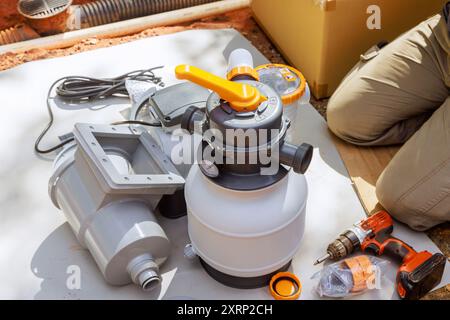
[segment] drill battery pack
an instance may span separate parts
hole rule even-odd
[[[432,255],[427,252],[421,252],[411,261],[401,267],[398,274],[398,292],[402,298],[412,300],[419,299],[422,297],[438,285],[442,278],[446,262],[446,258],[442,254],[438,253]]]

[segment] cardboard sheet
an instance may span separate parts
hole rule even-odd
[[[158,290],[146,294],[134,285],[116,287],[106,284],[89,252],[81,248],[61,212],[53,206],[48,195],[47,184],[52,171],[51,157],[39,157],[33,153],[34,140],[48,120],[45,101],[48,88],[53,81],[66,75],[84,75],[96,77],[115,76],[132,70],[161,65],[166,66],[161,73],[167,85],[174,84],[173,66],[182,63],[192,64],[223,76],[226,69],[226,58],[233,49],[243,47],[252,51],[256,64],[267,63],[266,59],[243,37],[234,30],[202,30],[144,39],[138,41],[61,58],[32,62],[0,73],[0,103],[3,113],[0,129],[0,153],[2,157],[0,169],[0,277],[0,299],[220,299],[272,299],[267,289],[244,290],[232,289],[222,285],[209,277],[197,261],[192,262],[183,258],[183,248],[188,242],[186,218],[175,220],[159,219],[173,245],[170,259],[162,266],[163,286]],[[309,278],[322,267],[311,264],[315,259],[323,254],[329,242],[354,222],[366,216],[354,190],[346,170],[328,132],[325,122],[311,105],[300,110],[298,120],[302,123],[297,139],[315,145],[314,159],[306,176],[310,190],[307,208],[306,232],[301,247],[293,260],[291,270],[299,276],[303,286],[302,299],[318,299],[313,290],[314,281]],[[84,109],[64,104],[55,113],[55,125],[44,142],[44,146],[54,145],[57,136],[71,131],[75,122],[107,123],[121,118],[120,111],[128,107],[127,100],[110,101],[111,106],[97,105]],[[414,232],[399,224],[395,228],[394,234],[420,250],[439,251],[424,233]],[[393,284],[352,299],[397,299]],[[79,269],[81,273],[81,289],[73,290],[67,286],[71,273]],[[386,275],[390,281],[394,281],[397,265],[392,262]],[[450,282],[450,268],[447,263],[446,272],[441,286]]]

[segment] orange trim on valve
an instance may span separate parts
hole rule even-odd
[[[227,79],[231,81],[236,77],[242,75],[248,76],[253,78],[255,81],[259,81],[259,76],[255,69],[251,67],[247,66],[239,66],[230,70],[227,74]]]
[[[281,64],[265,64],[255,68],[256,72],[263,69],[277,68],[281,69],[280,73],[282,74],[286,81],[290,82],[296,80],[292,74],[296,75],[300,79],[300,83],[298,88],[292,93],[281,96],[282,101],[284,105],[288,105],[298,100],[302,97],[305,92],[306,86],[306,80],[302,73],[298,70],[290,66]]]
[[[267,100],[267,98],[261,94],[257,88],[247,84],[229,81],[193,66],[185,65],[180,65],[176,67],[175,72],[177,78],[183,80],[188,80],[201,86],[216,92],[221,98],[229,103],[231,108],[238,112],[246,112],[255,110],[259,107],[261,103]]]

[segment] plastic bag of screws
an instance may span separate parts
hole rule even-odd
[[[385,277],[386,267],[390,262],[376,257],[364,255],[359,255],[326,266],[320,271],[313,275],[311,279],[318,279],[317,285],[315,286],[315,290],[320,297],[325,297],[340,298],[364,293],[370,290],[377,290],[381,289],[383,285],[387,285]]]

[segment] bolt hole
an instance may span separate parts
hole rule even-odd
[[[103,162],[107,162],[108,160],[105,158],[102,159]]]
[[[129,179],[130,181],[129,177],[124,177],[124,179],[128,181]]]
[[[112,130],[114,131],[118,130],[114,127],[112,127]]]

